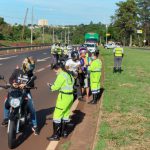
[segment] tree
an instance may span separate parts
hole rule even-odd
[[[132,42],[133,34],[134,34],[136,30],[138,17],[137,14],[137,6],[134,0],[128,0],[124,2],[122,1],[118,3],[115,4],[119,7],[114,17],[112,17],[113,21],[112,19],[112,25],[114,25],[114,29],[116,29],[117,33],[118,34],[119,34],[120,39],[121,37],[122,42],[126,39],[128,40],[129,46],[132,46]]]
[[[138,14],[140,19],[139,23],[142,28],[143,28],[144,34],[144,39],[147,39],[149,44],[150,42],[150,0],[136,0],[138,8]]]

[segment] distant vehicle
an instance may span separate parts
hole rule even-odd
[[[116,47],[117,45],[114,43],[107,43],[109,44],[105,44],[104,47],[106,49],[112,49]]]
[[[98,45],[100,36],[98,35],[100,34],[94,33],[86,33],[85,36],[85,44],[90,43],[94,43]]]
[[[88,51],[92,53],[96,51],[97,49],[98,51],[97,45],[94,43],[89,43],[85,44],[85,45]]]

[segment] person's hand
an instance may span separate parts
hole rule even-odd
[[[21,84],[18,86],[22,89],[27,85],[25,84]]]
[[[52,84],[51,83],[47,83],[47,86],[51,88]]]
[[[18,88],[19,87],[17,83],[14,83],[12,84],[14,88]]]

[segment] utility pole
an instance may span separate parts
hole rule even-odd
[[[44,24],[43,27],[43,45],[44,43],[44,39],[45,41],[44,36]]]
[[[24,21],[22,32],[22,36],[21,38],[23,41],[24,37],[24,34],[26,21],[28,13],[28,8],[27,8],[25,16]]]
[[[106,45],[107,43],[107,28],[108,28],[106,23]]]
[[[62,35],[63,31],[62,30],[61,35],[61,43],[63,43],[63,38],[62,40],[63,33]]]
[[[32,11],[31,24],[31,46],[33,42],[33,8],[32,6]]]
[[[54,34],[54,26],[53,29],[53,45],[55,41],[54,36],[55,32]]]
[[[65,45],[67,43],[66,40],[66,29],[65,32]]]
[[[68,46],[69,44],[70,39],[69,38],[70,38],[69,35],[69,26],[68,28]]]

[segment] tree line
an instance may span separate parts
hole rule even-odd
[[[106,35],[106,24],[100,23],[102,22],[97,23],[93,23],[92,21],[88,24],[73,25],[63,26],[65,27],[60,26],[54,27],[52,26],[44,27],[45,38],[45,43],[61,42],[63,43],[68,42],[68,37],[69,39],[69,43],[74,44],[79,44],[84,43],[84,37],[85,33],[90,32],[94,32],[99,34],[100,36],[100,43],[105,44],[106,36],[107,36],[108,41],[113,41],[122,43],[122,45],[127,46],[139,46],[150,45],[150,0],[127,0],[125,1],[121,1],[117,3],[116,2],[117,8],[118,7],[113,16],[111,16],[111,22],[107,27],[108,35]],[[31,25],[24,26],[15,24],[13,26],[5,22],[4,18],[0,17],[0,40],[21,41],[19,40],[30,41],[31,34],[31,30],[30,29]],[[33,39],[34,43],[41,43],[43,34],[43,30],[42,28],[37,26],[38,25],[34,25],[33,34]]]

